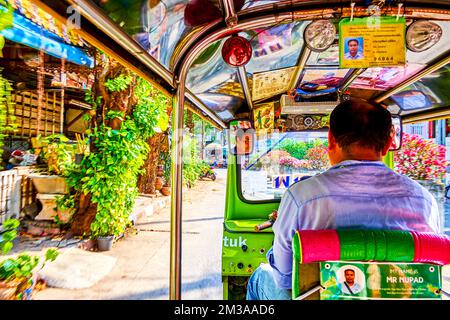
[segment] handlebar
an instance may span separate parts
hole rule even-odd
[[[261,224],[255,226],[255,231],[258,232],[264,229],[266,229],[272,226],[274,223],[277,217],[277,213],[278,214],[276,210],[275,210],[270,214],[269,215],[269,220],[264,222]]]
[[[275,221],[271,220],[267,220],[269,221],[264,222],[261,224],[255,226],[255,231],[258,232],[264,229],[266,229],[272,226]]]

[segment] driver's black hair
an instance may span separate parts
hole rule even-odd
[[[369,148],[373,148],[376,152],[381,152],[386,145],[390,136],[392,128],[392,124],[391,113],[378,103],[361,100],[350,99],[339,104],[332,112],[330,116],[330,130],[338,145],[343,149],[348,152],[348,148],[353,145]]]
[[[357,42],[358,46],[359,45],[359,41],[356,39],[351,39],[347,41],[348,46],[350,42],[353,41]]]

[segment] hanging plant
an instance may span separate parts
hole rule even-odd
[[[0,31],[5,29],[12,28],[13,26],[13,10],[11,4],[4,0],[0,0]],[[3,57],[2,50],[4,46],[5,42],[4,36],[0,34],[0,57]]]
[[[115,78],[109,79],[104,83],[107,91],[111,96],[99,98],[90,93],[87,99],[92,102],[96,101],[96,109],[100,109],[101,101],[112,101],[119,110],[105,109],[104,122],[97,123],[91,130],[88,135],[89,140],[92,141],[93,152],[84,157],[80,165],[74,167],[67,180],[69,185],[75,189],[78,194],[90,195],[90,203],[95,204],[96,212],[95,217],[90,225],[91,237],[95,238],[114,235],[118,236],[123,233],[125,229],[130,222],[129,217],[138,195],[137,180],[148,153],[147,139],[158,130],[166,130],[168,123],[168,117],[165,111],[167,100],[163,95],[159,93],[146,81],[133,75],[119,74]],[[114,100],[109,98],[114,95],[120,97],[131,92],[132,100],[131,111],[118,101],[125,101],[118,99]]]
[[[17,125],[15,122],[16,119],[14,115],[14,104],[11,99],[11,94],[12,88],[10,82],[6,79],[2,77],[1,73],[2,69],[0,69],[0,159],[1,159],[3,152],[4,139],[10,134],[14,133],[16,131]],[[0,169],[4,169],[3,168],[0,163]]]

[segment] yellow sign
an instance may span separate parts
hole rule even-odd
[[[339,63],[341,68],[363,68],[405,65],[406,61],[405,28],[405,19],[393,17],[370,17],[368,18],[354,18],[351,22],[349,18],[341,20],[339,24]]]
[[[253,100],[258,100],[267,98],[277,94],[284,93],[289,90],[289,84],[296,67],[292,67],[288,68],[258,73],[253,74],[253,91],[252,96]]]
[[[269,130],[269,131],[274,128],[274,104],[272,103],[266,103],[268,104],[263,104],[254,109],[254,124],[255,130]]]

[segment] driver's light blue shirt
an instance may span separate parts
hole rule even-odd
[[[292,264],[291,242],[296,230],[351,229],[376,229],[409,230],[440,233],[442,228],[437,203],[433,196],[422,186],[408,177],[396,173],[379,161],[362,161],[348,160],[340,163],[320,174],[292,185],[285,193],[281,201],[277,219],[273,226],[275,237],[273,247],[267,252],[267,258],[274,271],[275,280],[279,287],[287,289],[291,288]]]

